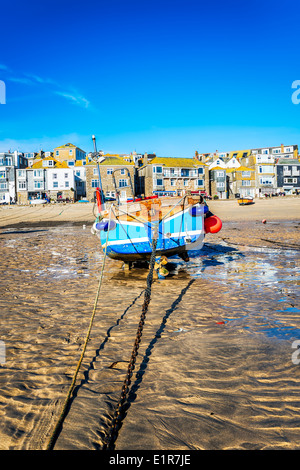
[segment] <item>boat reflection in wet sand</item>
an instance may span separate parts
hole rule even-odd
[[[253,204],[255,203],[253,197],[249,196],[245,196],[238,199],[238,204],[241,205],[248,205]]]

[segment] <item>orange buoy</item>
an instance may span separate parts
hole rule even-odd
[[[266,223],[266,219],[263,219],[262,222],[264,225]]]
[[[222,222],[220,218],[215,215],[213,215],[209,217],[204,219],[204,224],[205,232],[208,233],[216,233],[220,231],[222,227]]]

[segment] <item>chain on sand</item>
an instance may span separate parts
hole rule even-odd
[[[155,258],[157,239],[153,237],[152,251],[149,266],[149,272],[147,278],[147,286],[145,290],[143,306],[142,307],[142,311],[132,352],[127,371],[126,377],[124,381],[119,400],[116,406],[114,414],[108,434],[102,450],[113,450],[116,439],[123,420],[125,416],[124,407],[131,382],[139,347],[141,341],[142,333],[146,315],[150,301],[151,295],[151,288],[153,280],[153,274],[155,262]]]

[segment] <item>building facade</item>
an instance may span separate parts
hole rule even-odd
[[[280,159],[277,163],[276,167],[277,173],[277,191],[284,192],[288,194],[300,193],[300,164],[299,160],[293,159],[288,159]]]
[[[71,143],[67,143],[67,144],[57,147],[54,149],[53,154],[54,158],[58,161],[63,162],[73,161],[74,162],[78,160],[85,160],[86,156],[86,152]],[[69,166],[71,166],[70,163]]]
[[[24,155],[16,151],[13,153],[0,153],[0,203],[4,203],[8,204],[16,202],[17,198],[16,173],[19,169],[26,168],[27,164],[27,160]]]
[[[216,166],[209,170],[209,193],[213,198],[226,199],[227,197],[227,187],[226,168],[220,166]]]
[[[244,166],[240,166],[237,168],[226,168],[227,190],[227,198],[232,199],[244,196],[248,196],[255,197],[256,187],[256,181],[255,170]]]
[[[201,162],[194,158],[182,158],[160,157],[155,157],[148,162],[146,154],[144,157],[143,166],[137,169],[137,193],[146,197],[153,195],[182,195],[187,191],[196,194],[205,194],[208,190],[207,184],[208,168]]]
[[[109,156],[103,155],[99,164],[99,170],[96,162],[94,161],[89,162],[85,167],[86,171],[86,196],[89,201],[95,201],[96,195],[96,190],[100,185],[99,175],[98,171],[100,170],[102,189],[105,197],[114,199],[118,197],[122,200],[132,197],[134,192],[135,167],[133,162],[127,162],[123,159],[117,156]]]
[[[65,200],[74,201],[76,196],[75,178],[73,169],[70,169],[67,164],[56,161],[53,157],[48,157],[38,161],[31,166],[26,168],[17,170],[17,200],[19,204],[26,204],[38,199],[45,199],[57,201],[62,199]]]

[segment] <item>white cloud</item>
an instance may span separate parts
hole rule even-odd
[[[6,75],[5,79],[12,82],[25,85],[34,86],[38,86],[46,88],[48,92],[53,93],[64,98],[70,102],[85,109],[90,108],[90,101],[81,94],[72,88],[64,85],[48,77],[42,77],[38,75],[30,73],[25,73],[18,75],[16,74],[4,64],[0,64],[0,71],[2,70]]]
[[[74,144],[78,146],[87,152],[92,151],[92,143],[91,136],[86,136],[75,133],[68,134],[64,134],[57,136],[50,137],[48,136],[35,137],[30,139],[11,139],[7,138],[0,141],[0,152],[5,152],[17,150],[21,152],[39,152],[41,149],[45,151],[53,151],[54,148],[69,142]]]
[[[85,98],[82,95],[76,94],[73,92],[71,93],[67,92],[55,91],[54,93],[65,98],[82,107],[87,108],[90,106],[90,102]]]

